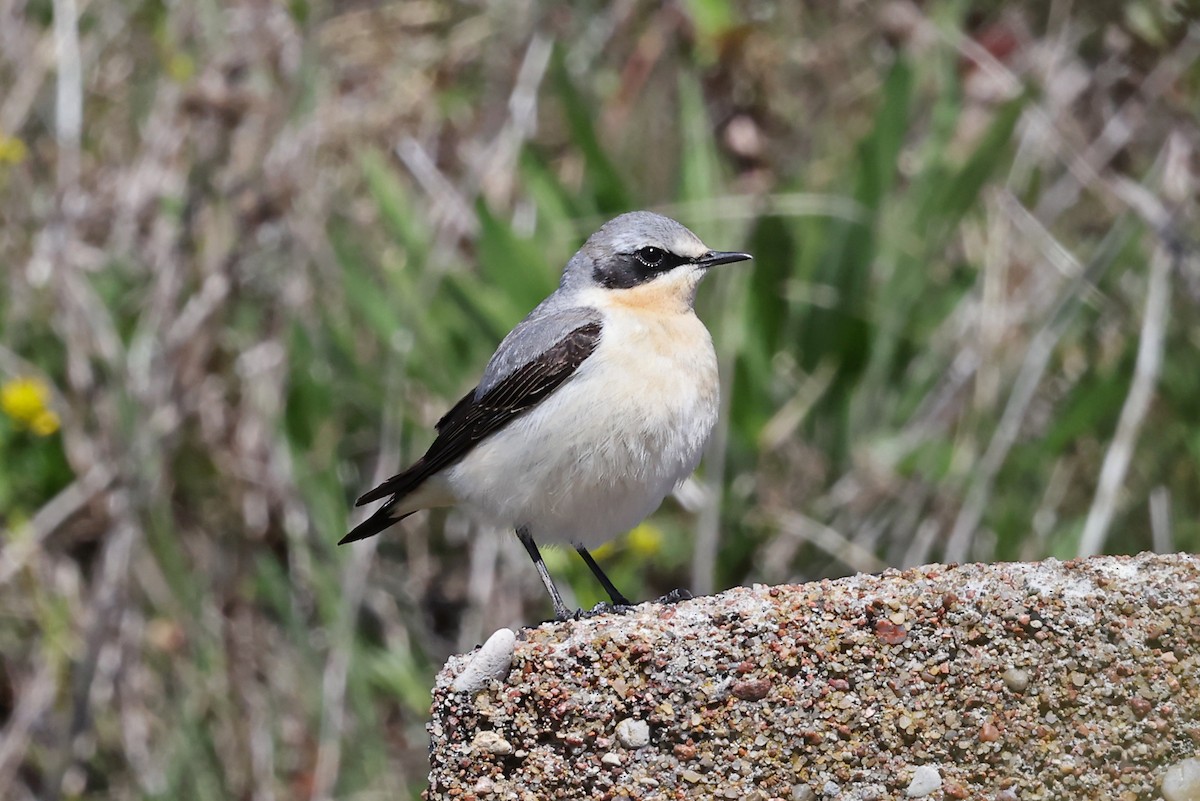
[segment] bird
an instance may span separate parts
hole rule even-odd
[[[552,601],[557,621],[572,617],[540,554],[538,542],[572,545],[617,607],[632,606],[598,565],[589,550],[637,526],[696,468],[718,417],[720,380],[712,336],[693,310],[698,286],[711,268],[752,259],[749,253],[711,250],[682,223],[650,211],[632,211],[613,218],[591,235],[564,267],[559,286],[504,337],[484,369],[481,380],[438,421],[433,445],[414,464],[357,498],[356,507],[385,499],[385,503],[341,539],[339,545],[374,536],[419,510],[450,506],[465,508],[474,518],[512,528],[530,557]]]

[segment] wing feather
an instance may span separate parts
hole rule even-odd
[[[595,350],[600,340],[601,326],[600,322],[591,322],[571,330],[555,344],[502,379],[480,396],[476,397],[477,389],[464,396],[436,425],[438,436],[425,455],[409,468],[361,496],[356,502],[357,507],[391,495],[394,502],[415,489],[431,476],[464,458],[477,444],[538,404],[564,383]]]

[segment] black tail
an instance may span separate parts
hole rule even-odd
[[[413,513],[411,512],[398,516],[393,515],[395,503],[389,502],[375,512],[341,539],[338,543],[340,545],[374,536]]]
[[[433,472],[429,469],[424,457],[402,472],[388,479],[373,489],[360,496],[355,502],[355,506],[359,507],[380,499],[390,496],[404,496],[416,489]]]

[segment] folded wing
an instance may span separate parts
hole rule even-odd
[[[390,516],[391,507],[431,476],[461,460],[483,439],[501,429],[515,418],[532,409],[566,381],[596,349],[601,335],[601,324],[597,319],[570,330],[555,343],[492,384],[486,392],[480,393],[478,387],[462,398],[436,425],[438,435],[426,454],[410,467],[361,496],[355,503],[359,506],[390,496],[390,502],[344,538],[339,544],[371,536],[399,519]]]

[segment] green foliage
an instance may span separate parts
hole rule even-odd
[[[552,77],[570,130],[572,144],[583,156],[592,200],[597,211],[606,216],[611,216],[631,208],[633,204],[615,163],[601,144],[595,126],[595,117],[591,103],[576,87],[566,68],[561,49],[556,49],[551,65]]]
[[[69,481],[71,473],[63,452],[60,438],[55,435],[45,437],[39,436],[14,424],[10,419],[0,416],[0,461],[6,468],[0,471],[0,510],[6,510],[9,526],[16,526]]]

